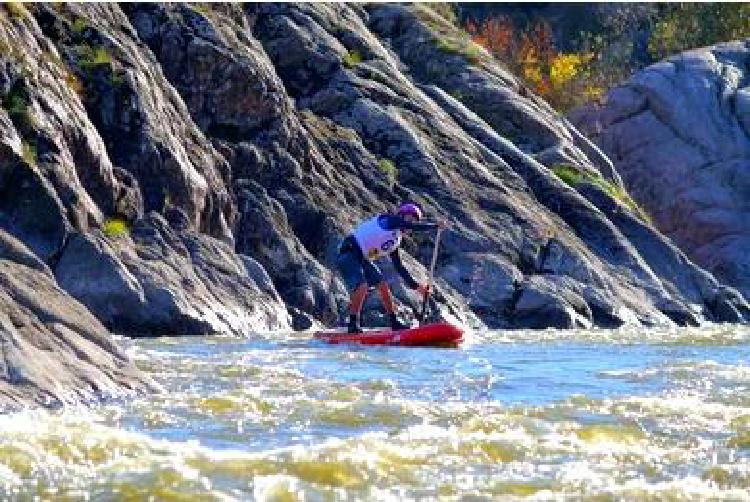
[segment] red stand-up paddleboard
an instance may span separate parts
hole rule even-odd
[[[387,329],[380,329],[368,330],[360,334],[352,334],[340,331],[323,331],[314,333],[314,337],[331,344],[354,343],[365,345],[425,346],[447,346],[454,347],[459,345],[463,340],[463,329],[447,323],[436,323],[398,331]]]

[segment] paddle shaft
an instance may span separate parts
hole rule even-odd
[[[421,310],[419,318],[420,324],[424,321],[427,305],[431,291],[434,275],[438,253],[439,244],[442,230],[442,228],[438,228],[434,246],[428,281],[428,292],[424,296]]]

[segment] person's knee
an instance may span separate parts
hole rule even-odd
[[[352,290],[351,295],[352,296],[360,296],[366,293],[368,288],[368,286],[366,282],[361,282]]]

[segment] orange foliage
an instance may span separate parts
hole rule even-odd
[[[512,70],[521,75],[532,85],[537,92],[543,95],[551,88],[549,80],[549,67],[556,54],[552,30],[549,24],[544,21],[538,22],[527,32],[517,30],[509,18],[503,16],[492,18],[479,25],[472,21],[468,22],[466,28],[473,41],[485,47],[497,58],[509,65]]]
[[[538,21],[530,28],[526,30],[517,29],[509,18],[503,16],[489,19],[480,24],[469,20],[465,28],[475,43],[483,46],[498,59],[502,61],[517,75],[521,76],[536,93],[544,97],[552,104],[561,108],[565,108],[572,104],[573,94],[579,96],[595,94],[595,89],[581,81],[588,74],[586,66],[593,60],[593,54],[565,54],[558,51],[555,45],[552,27],[545,21]],[[577,88],[586,86],[584,94]]]
[[[500,17],[487,20],[481,27],[477,27],[476,23],[470,20],[467,25],[467,30],[475,42],[485,47],[493,54],[502,58],[506,57],[516,50],[516,39],[514,29],[512,23],[506,17]]]

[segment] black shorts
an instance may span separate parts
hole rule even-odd
[[[375,286],[383,281],[383,274],[375,264],[370,261],[365,259],[361,259],[357,250],[345,245],[339,250],[337,258],[337,266],[350,293],[357,289],[361,284],[366,283],[370,286]]]

